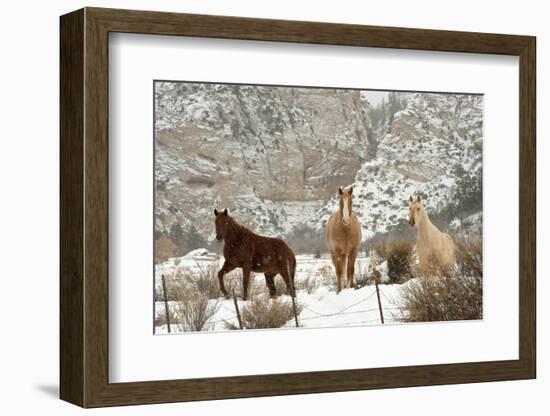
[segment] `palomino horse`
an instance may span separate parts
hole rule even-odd
[[[356,216],[352,211],[352,196],[353,188],[351,187],[347,190],[339,189],[339,209],[331,215],[327,223],[325,238],[326,244],[331,254],[333,264],[335,268],[337,279],[337,291],[339,294],[346,282],[342,282],[344,270],[347,260],[347,285],[350,289],[354,287],[354,274],[355,260],[359,250],[359,246],[361,242],[361,226]]]
[[[425,274],[431,271],[438,271],[449,272],[455,265],[454,242],[448,234],[443,233],[435,226],[431,222],[422,203],[420,195],[414,195],[410,197],[409,206],[409,224],[417,229],[417,237],[416,250],[419,261],[420,271]]]
[[[222,212],[214,211],[215,216],[216,236],[218,241],[224,240],[224,255],[225,261],[218,274],[220,289],[225,297],[229,296],[225,288],[223,276],[236,268],[242,268],[243,276],[243,300],[247,299],[249,282],[251,272],[264,273],[266,282],[271,298],[275,298],[276,292],[274,278],[277,274],[281,275],[286,285],[289,294],[295,297],[294,284],[294,279],[296,268],[296,261],[294,253],[285,242],[279,239],[257,235],[245,227],[238,224],[228,213],[227,208]]]

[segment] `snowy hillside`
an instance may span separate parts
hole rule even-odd
[[[379,141],[376,157],[364,163],[357,173],[354,182],[354,209],[360,218],[367,236],[378,232],[383,233],[391,226],[407,218],[408,198],[415,191],[427,196],[425,203],[429,209],[436,210],[445,206],[453,194],[457,179],[452,169],[459,165],[467,172],[477,172],[481,177],[482,159],[482,96],[432,94],[418,93],[408,95],[406,109],[395,114],[389,128],[389,132]],[[327,204],[326,211],[337,204],[335,199]]]
[[[156,208],[155,227],[157,236],[194,233],[206,240],[213,240],[213,208],[227,208],[238,221],[261,234],[283,236],[299,225],[321,231],[327,218],[336,208],[337,187],[354,185],[354,210],[362,221],[364,238],[383,232],[407,217],[406,202],[411,192],[420,191],[427,195],[426,203],[429,209],[441,207],[448,203],[457,181],[453,168],[460,165],[469,173],[481,175],[482,153],[482,96],[420,93],[399,93],[399,102],[384,102],[375,108],[360,91],[308,88],[282,88],[251,86],[158,82],[155,86],[155,151]]]

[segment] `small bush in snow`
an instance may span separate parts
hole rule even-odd
[[[403,238],[390,240],[379,240],[373,243],[370,248],[374,253],[376,263],[381,264],[387,261],[387,272],[388,278],[387,283],[402,283],[408,280],[412,277],[411,270],[411,265],[413,249],[414,244],[411,240]]]
[[[315,292],[315,291],[319,286],[319,281],[315,273],[310,269],[305,277],[303,277],[300,279],[295,279],[295,289],[298,291],[305,290],[307,294],[311,294]]]
[[[410,266],[413,247],[413,243],[409,240],[403,239],[394,240],[387,243],[387,253],[388,275],[391,283],[401,283],[411,278],[411,270]]]
[[[403,301],[401,306],[403,309],[403,320],[409,322],[420,322],[482,319],[482,276],[442,276],[440,277],[423,277],[410,281],[402,290]]]
[[[211,300],[202,292],[186,290],[182,290],[180,293],[179,300],[174,312],[176,322],[180,325],[183,331],[196,331],[209,330],[208,321],[216,314],[219,309],[220,305],[218,300]]]
[[[216,264],[202,265],[197,262],[198,273],[191,274],[188,276],[189,282],[189,286],[194,290],[201,293],[211,299],[217,299],[221,294],[219,286],[219,281],[217,275],[218,272]]]
[[[336,292],[337,287],[336,280],[334,272],[332,268],[324,268],[320,270],[320,275],[321,285],[325,287],[329,292]]]
[[[457,268],[456,273],[461,275],[478,276],[483,276],[483,263],[482,242],[480,238],[477,238],[469,241],[459,238],[454,238],[455,245],[456,267]]]
[[[241,311],[242,322],[245,329],[255,329],[278,328],[283,327],[289,321],[294,319],[293,307],[291,299],[278,298],[273,300],[266,298],[260,297],[252,301],[247,302]],[[234,323],[226,322],[226,329],[240,329]],[[297,314],[301,313],[302,307],[299,303],[296,304]]]
[[[183,274],[180,269],[176,269],[174,272],[170,273],[164,275],[165,279],[166,293],[166,301],[177,301],[179,297],[179,293],[186,288],[186,280]],[[164,291],[160,279],[155,287],[155,301],[164,301]]]
[[[483,292],[482,248],[481,241],[476,239],[471,241],[460,240],[455,243],[456,265],[455,270],[449,275],[444,275],[434,262],[434,268],[429,273],[429,277],[420,277],[403,285],[402,296],[403,320],[413,322],[460,320],[482,319]]]
[[[167,324],[167,320],[166,313],[163,309],[162,311],[158,312],[157,313],[154,320],[154,325],[155,327],[159,327]]]

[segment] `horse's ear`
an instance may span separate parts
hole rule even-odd
[[[217,216],[218,214],[218,213],[217,209],[214,209],[214,215]]]
[[[338,191],[341,196],[343,193],[343,191],[341,187],[340,188],[339,186]]]
[[[352,185],[349,189],[348,193],[351,195],[353,191],[353,187]]]
[[[223,215],[226,216],[228,215],[228,210],[226,209],[224,209]]]
[[[417,198],[418,202],[421,202],[421,196],[419,195],[417,195]]]
[[[411,204],[413,202],[413,198],[411,194],[410,199]]]

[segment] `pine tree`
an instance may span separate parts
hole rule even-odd
[[[186,241],[183,230],[180,225],[180,224],[176,222],[172,226],[169,233],[169,237],[176,246],[175,253],[177,256],[181,256],[185,254],[187,250],[187,246]]]

